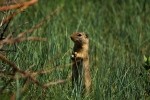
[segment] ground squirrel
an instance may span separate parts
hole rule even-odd
[[[71,39],[74,43],[74,45],[73,50],[71,58],[72,62],[72,83],[73,89],[76,85],[77,87],[81,86],[82,87],[84,85],[86,92],[87,93],[89,93],[90,92],[91,84],[90,67],[89,69],[89,53],[88,55],[89,47],[89,39],[87,35],[88,34],[86,34],[83,32],[77,32],[73,33],[70,37]],[[81,84],[83,83],[83,85]]]

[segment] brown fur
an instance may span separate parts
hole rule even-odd
[[[70,36],[72,41],[74,42],[74,46],[72,54],[72,65],[73,63],[72,68],[72,84],[74,89],[75,83],[78,87],[80,84],[81,82],[82,84],[82,79],[85,87],[86,93],[89,93],[90,92],[91,84],[90,68],[89,67],[89,53],[88,55],[89,47],[89,40],[87,35],[83,32],[76,32],[74,33]]]

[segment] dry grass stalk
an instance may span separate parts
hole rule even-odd
[[[13,5],[5,6],[0,7],[0,11],[4,11],[9,10],[16,8],[19,8],[19,10],[15,12],[14,12],[2,20],[1,25],[1,26],[6,23],[8,22],[15,17],[15,16],[23,11],[30,6],[36,3],[38,0],[33,0],[26,2]]]
[[[15,64],[16,63],[14,63],[10,61],[4,56],[1,54],[0,55],[0,60],[9,65],[11,66],[9,67],[12,67],[15,71],[16,72],[20,73],[21,74],[23,75],[21,76],[28,78],[29,79],[34,83],[39,86],[43,87],[44,88],[48,88],[46,87],[54,85],[64,83],[70,79],[70,74],[69,74],[67,79],[63,80],[58,80],[54,82],[50,82],[44,85],[40,84],[40,82],[36,80],[35,75],[43,73],[42,74],[48,73],[44,71],[40,71],[37,73],[31,73],[28,71],[29,72],[25,71],[24,71],[18,68]]]
[[[63,84],[69,81],[70,80],[71,80],[72,73],[70,73],[67,78],[68,79],[63,79],[52,82],[51,82],[44,84],[45,87],[54,86],[59,84]]]
[[[0,73],[0,76],[7,78],[11,79],[10,80],[2,89],[1,87],[1,92],[13,81],[17,79],[26,79],[27,81],[24,85],[20,90],[22,94],[27,88],[29,83],[32,83],[43,88],[44,89],[48,88],[49,86],[53,86],[59,84],[66,83],[69,79],[70,81],[71,76],[70,76],[71,74],[68,75],[67,79],[59,79],[53,82],[49,82],[45,84],[41,84],[36,78],[38,75],[50,73],[56,69],[56,68],[52,68],[47,70],[47,69],[34,72],[30,71],[30,69],[24,70],[20,69],[14,62],[10,61],[7,57],[0,53],[0,61],[1,61],[6,64],[12,69],[13,73],[14,74],[10,74],[11,72],[10,73],[3,71],[4,72]],[[2,39],[0,41],[0,49],[4,47],[3,46],[10,44],[14,44],[19,43],[25,41],[47,41],[47,39],[45,38],[29,36],[28,38],[26,34],[31,33],[35,30],[41,27],[46,21],[50,19],[55,15],[57,15],[60,11],[62,7],[59,7],[56,9],[49,15],[44,18],[38,23],[34,26],[32,27],[28,30],[24,32],[19,33],[16,37],[14,37],[10,34],[6,36],[6,38],[1,37]],[[30,1],[13,5],[6,6],[0,7],[0,11],[5,11],[14,9],[18,9],[17,11],[9,15],[1,21],[0,26],[1,27],[5,24],[9,23],[15,16],[23,11],[30,6],[36,3],[39,0],[30,0]],[[15,92],[11,97],[11,99],[15,99]],[[19,77],[16,77],[17,74],[19,74]],[[64,69],[62,68],[57,68],[59,69]],[[2,33],[3,34],[6,32]]]
[[[32,5],[36,3],[37,2],[39,1],[37,0],[29,0],[31,1],[21,3],[13,4],[15,5],[4,6],[0,7],[0,11],[4,11],[16,9],[24,7],[27,7]]]

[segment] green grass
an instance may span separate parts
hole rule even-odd
[[[62,7],[59,13],[48,20],[39,28],[35,31],[29,34],[36,36],[46,37],[49,40],[46,42],[24,42],[17,45],[17,52],[8,54],[9,58],[16,63],[16,65],[25,70],[34,64],[34,66],[29,70],[37,71],[42,69],[51,68],[56,68],[63,67],[63,70],[56,70],[50,73],[45,75],[41,75],[37,78],[41,83],[45,83],[50,81],[54,81],[58,79],[65,79],[71,71],[71,66],[68,66],[70,63],[71,48],[73,47],[73,42],[69,39],[71,34],[76,31],[83,31],[89,34],[90,41],[90,64],[92,80],[92,87],[93,89],[91,94],[87,96],[83,96],[75,95],[71,90],[71,80],[65,84],[49,87],[49,89],[45,91],[41,88],[31,83],[27,90],[24,94],[19,94],[19,89],[22,88],[22,82],[25,80],[19,80],[12,82],[13,86],[10,87],[12,91],[18,94],[17,97],[24,100],[33,99],[70,100],[78,99],[89,100],[134,100],[143,99],[143,100],[147,97],[144,95],[146,86],[144,81],[143,81],[145,77],[142,77],[138,74],[146,72],[142,68],[143,60],[143,55],[150,55],[150,44],[150,2],[147,0],[103,0],[92,0],[94,1],[76,0],[72,1],[66,0],[55,0],[55,2],[51,0],[39,0],[38,4],[35,5],[29,8],[24,12],[20,14],[12,21],[10,25],[9,32],[14,32],[14,35],[29,29],[41,20],[52,12],[58,7]]]

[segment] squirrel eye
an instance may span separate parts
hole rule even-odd
[[[83,36],[80,34],[78,34],[78,36]]]

